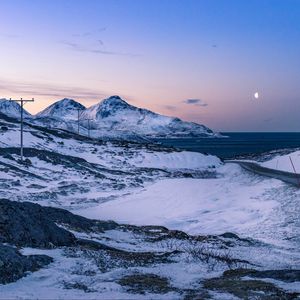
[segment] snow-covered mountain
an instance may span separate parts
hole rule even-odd
[[[164,138],[189,137],[218,137],[220,135],[203,125],[191,122],[185,122],[178,118],[161,115],[146,109],[139,108],[129,104],[118,96],[112,96],[88,108],[72,99],[65,98],[54,103],[34,116],[29,121],[40,126],[44,126],[50,128],[59,128],[74,132],[78,132],[78,110],[80,115],[79,130],[80,134],[85,135],[89,135],[95,138],[125,140],[139,140],[146,139],[150,137],[156,138],[160,137]],[[20,111],[20,107],[18,103],[4,99],[0,101],[0,111],[3,113],[12,117],[19,117]],[[24,117],[31,117],[30,113],[24,112]]]
[[[3,98],[1,99],[0,100],[0,111],[6,115],[10,117],[18,118],[18,119],[20,118],[20,114],[21,108],[19,104],[15,101],[10,100]],[[31,116],[24,108],[23,113],[24,118],[30,118]]]
[[[142,136],[155,137],[168,137],[209,136],[213,136],[216,134],[211,130],[203,125],[190,122],[186,122],[174,117],[170,117],[158,114],[146,109],[139,108],[129,104],[118,96],[112,96],[91,107],[83,111],[81,115],[83,119],[93,119],[97,128],[105,129],[110,131],[113,130],[133,132]]]
[[[78,116],[78,111],[85,110],[85,107],[81,104],[72,99],[66,98],[63,99],[54,103],[36,115],[36,117],[48,117],[61,118],[67,120],[77,120]]]

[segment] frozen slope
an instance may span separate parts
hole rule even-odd
[[[19,119],[20,117],[21,108],[18,102],[12,101],[13,100],[9,100],[2,98],[4,99],[0,99],[0,112],[1,112],[7,116]],[[24,118],[30,118],[31,116],[24,108],[23,113]]]
[[[1,124],[8,129],[0,132],[0,174],[4,181],[0,183],[0,196],[19,201],[35,201],[43,205],[51,205],[60,206],[70,209],[84,208],[113,199],[128,193],[131,189],[139,189],[152,182],[162,178],[190,176],[215,176],[215,169],[221,163],[218,158],[190,152],[178,152],[158,145],[122,142],[96,141],[62,131],[52,130],[25,124],[24,129],[24,154],[30,161],[30,165],[26,166],[19,163],[19,145],[20,127],[18,123],[13,123],[0,116]],[[15,187],[13,183],[20,179],[21,184]],[[176,165],[174,159],[181,163]],[[33,179],[34,185],[30,184]],[[193,170],[198,169],[198,173]]]

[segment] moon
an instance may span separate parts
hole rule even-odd
[[[259,98],[259,93],[257,92],[254,93],[254,98],[257,99]]]

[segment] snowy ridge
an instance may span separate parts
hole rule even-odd
[[[112,96],[86,109],[82,104],[72,99],[65,98],[54,103],[30,119],[32,123],[50,128],[59,128],[74,132],[78,132],[78,112],[79,114],[79,129],[80,134],[96,138],[126,140],[141,140],[154,137],[158,138],[195,137],[220,137],[220,134],[214,132],[205,126],[197,123],[183,121],[178,118],[161,115],[146,109],[139,108],[129,104],[118,96]],[[0,111],[12,117],[18,118],[20,113],[20,108],[18,103],[6,100],[1,100],[0,105]],[[25,111],[25,117],[29,118],[30,114]]]
[[[66,98],[63,99],[54,103],[36,115],[36,117],[52,117],[59,118],[67,120],[76,120],[78,117],[78,111],[86,109],[85,108],[82,104],[81,104],[72,99]]]
[[[98,127],[106,128],[108,130],[128,130],[144,136],[155,137],[162,137],[175,136],[179,137],[198,136],[200,137],[215,136],[215,133],[203,125],[189,122],[185,122],[177,118],[165,116],[158,114],[146,109],[139,108],[129,104],[118,96],[112,96],[89,108],[82,112],[82,117],[85,119],[93,119]]]
[[[18,118],[19,120],[20,116],[21,106],[17,102],[3,98],[1,99],[0,100],[0,111],[10,117]],[[24,108],[23,113],[24,118],[31,118],[31,114],[29,114]]]

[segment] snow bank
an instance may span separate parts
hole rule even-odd
[[[219,166],[221,163],[220,159],[215,156],[210,155],[206,155],[199,153],[185,151],[181,152],[169,152],[171,153],[164,152],[160,152],[144,153],[139,157],[135,159],[134,164],[140,167],[146,167],[166,169],[200,169]]]
[[[291,158],[297,173],[300,174],[300,151],[296,151],[287,155],[277,156],[271,160],[265,162],[261,164],[263,166],[274,169],[290,172],[294,173],[294,170],[291,162],[290,159]]]

